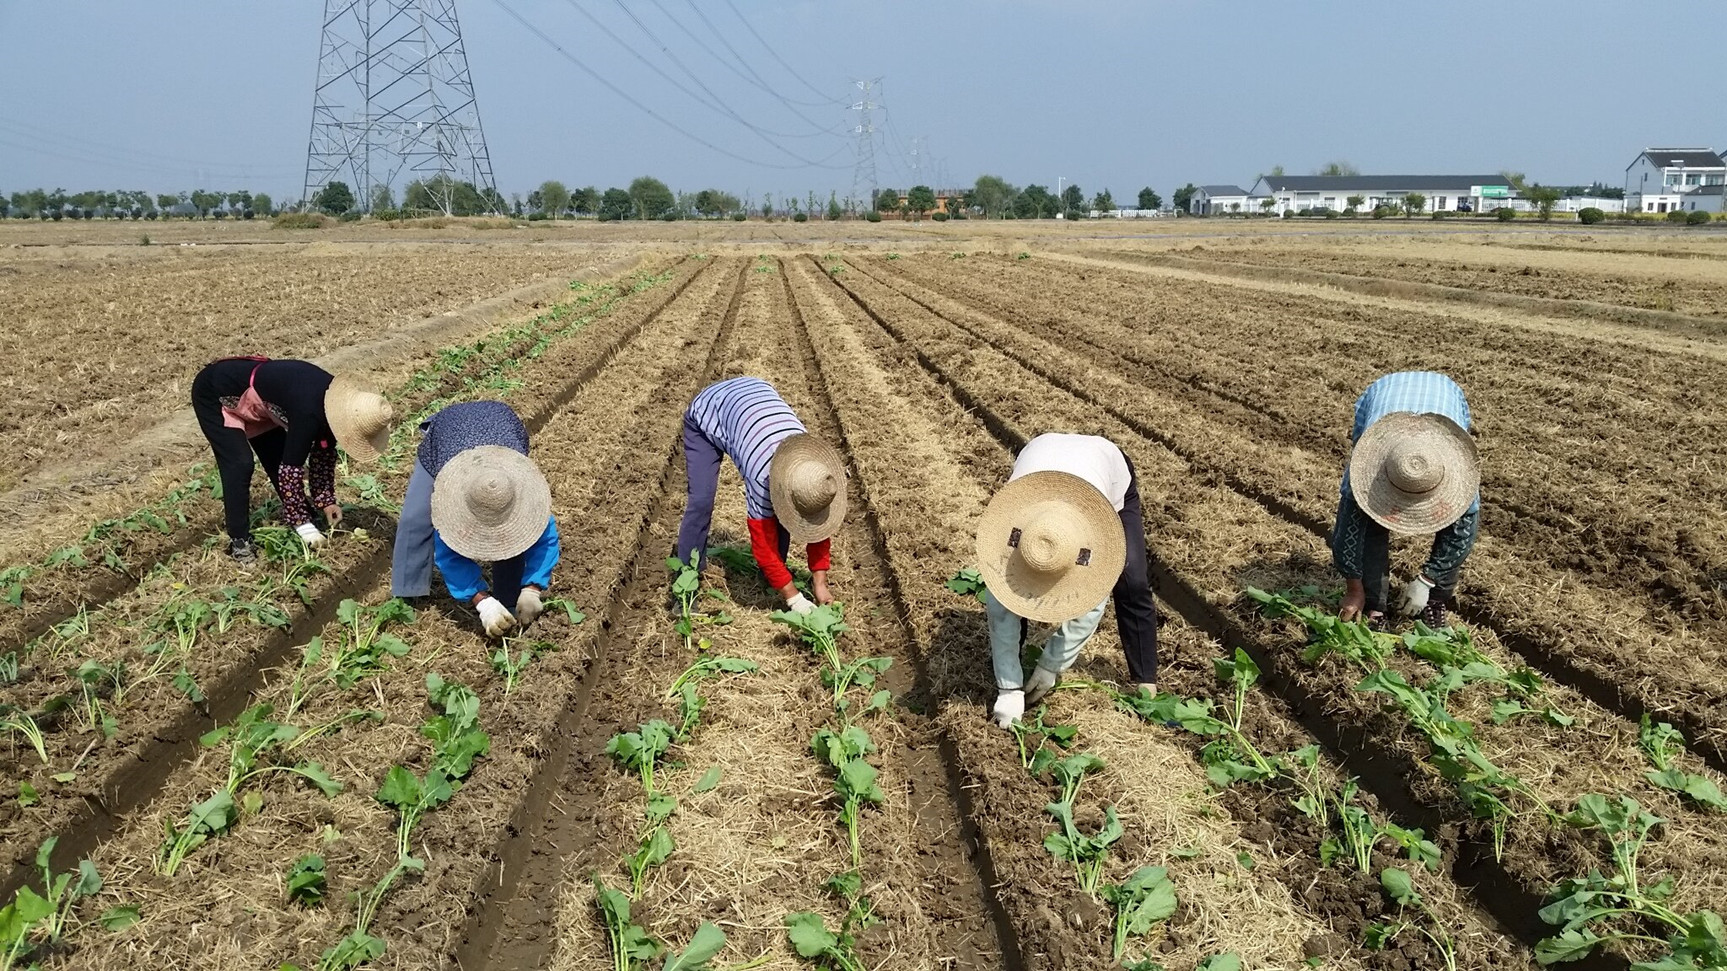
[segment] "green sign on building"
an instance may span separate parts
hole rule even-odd
[[[1482,186],[1480,189],[1480,196],[1486,198],[1505,198],[1510,196],[1511,190],[1509,186]]]

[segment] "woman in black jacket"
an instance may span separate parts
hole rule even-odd
[[[377,459],[387,443],[392,410],[387,400],[346,377],[339,378],[307,361],[242,357],[220,359],[206,366],[192,382],[192,404],[202,430],[212,448],[221,479],[230,556],[243,563],[255,559],[250,532],[249,495],[254,452],[281,498],[283,518],[310,548],[322,545],[326,538],[312,520],[313,506],[321,508],[332,527],[340,521],[341,511],[333,491],[337,443],[353,458],[364,463]]]

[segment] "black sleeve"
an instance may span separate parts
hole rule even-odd
[[[324,397],[334,377],[316,365],[304,361],[284,360],[268,362],[258,369],[254,384],[262,400],[282,410],[288,421],[282,459],[283,466],[304,467],[312,451],[321,442],[334,442],[334,436],[328,424],[324,408]]]

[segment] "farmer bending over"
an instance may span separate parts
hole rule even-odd
[[[792,541],[805,545],[816,603],[827,604],[834,600],[827,581],[832,537],[838,530],[847,507],[844,465],[836,449],[808,434],[796,415],[770,384],[758,378],[738,377],[712,384],[695,396],[684,417],[683,440],[687,465],[688,499],[678,536],[676,555],[686,563],[698,552],[705,559],[722,457],[730,456],[743,478],[752,553],[768,582],[794,612],[809,613],[816,606],[796,588],[785,563]]]
[[[322,546],[327,539],[312,519],[314,505],[322,510],[331,528],[340,523],[343,514],[335,496],[334,476],[338,443],[357,462],[375,462],[387,443],[392,410],[388,401],[345,376],[337,378],[311,362],[257,357],[222,358],[203,367],[191,385],[191,402],[201,430],[211,446],[222,486],[229,555],[242,564],[256,560],[251,538],[249,496],[255,454],[281,499],[282,517],[308,548]]]
[[[1434,630],[1447,626],[1447,613],[1463,564],[1475,543],[1479,522],[1479,472],[1477,451],[1470,434],[1470,412],[1462,390],[1451,378],[1436,372],[1397,372],[1377,379],[1356,401],[1351,439],[1354,447],[1344,470],[1337,521],[1331,540],[1335,566],[1347,582],[1339,616],[1346,620],[1365,619],[1372,626],[1383,626],[1390,582],[1389,533],[1434,534],[1431,552],[1420,574],[1405,586],[1397,606],[1404,616],[1418,616]]]
[[[423,437],[401,511],[392,564],[392,596],[400,597],[428,596],[434,559],[452,598],[475,605],[486,633],[497,638],[519,624],[526,628],[542,611],[541,597],[561,552],[547,481],[527,455],[529,443],[526,427],[508,405],[494,400],[449,405],[422,424]],[[492,562],[492,588],[488,589],[479,563]]]
[[[1149,694],[1156,695],[1157,666],[1156,611],[1150,586],[1141,506],[1133,465],[1116,445],[1102,437],[1047,433],[1030,440],[1019,454],[1007,485],[995,494],[982,515],[977,539],[978,567],[987,587],[985,600],[998,696],[991,716],[1004,729],[1021,718],[1028,704],[1035,705],[1055,687],[1061,673],[1073,665],[1100,622],[1110,596],[1114,597],[1121,642],[1131,680]],[[1029,621],[1057,624],[1030,676],[1022,680],[1021,655]]]

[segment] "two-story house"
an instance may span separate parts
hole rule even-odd
[[[1686,208],[1684,196],[1705,186],[1720,186],[1727,182],[1727,159],[1709,149],[1697,148],[1647,148],[1626,169],[1625,192],[1626,212],[1664,213]]]

